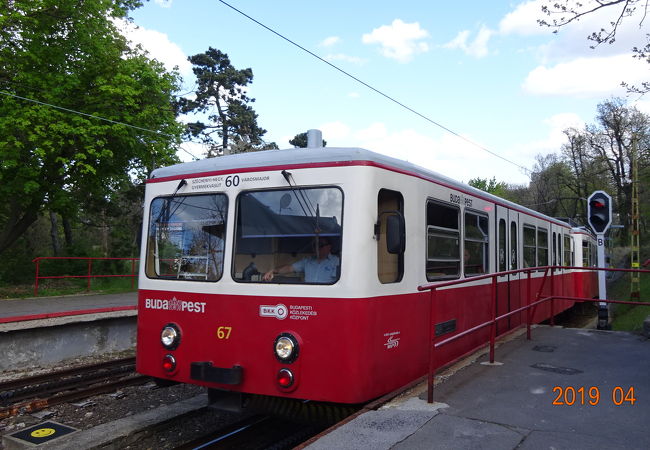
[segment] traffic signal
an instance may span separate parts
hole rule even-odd
[[[598,234],[603,233],[608,229],[611,223],[611,197],[603,191],[596,191],[588,198],[588,221],[593,230]]]

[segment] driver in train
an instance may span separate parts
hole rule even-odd
[[[284,274],[292,272],[300,273],[304,273],[305,282],[310,283],[320,283],[327,284],[335,282],[337,278],[337,274],[340,261],[338,256],[331,253],[332,247],[332,241],[327,237],[319,237],[315,243],[315,255],[304,258],[294,263],[270,270],[264,274],[263,279],[266,281],[272,281],[275,274]]]

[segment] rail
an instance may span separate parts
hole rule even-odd
[[[522,312],[526,311],[527,340],[531,340],[532,309],[545,302],[550,301],[551,308],[550,315],[550,324],[554,327],[554,300],[585,301],[650,306],[648,302],[636,301],[638,302],[565,296],[555,294],[555,272],[561,270],[600,271],[621,272],[650,273],[650,270],[609,268],[565,266],[541,266],[493,273],[469,277],[457,280],[429,283],[418,287],[419,291],[430,291],[430,328],[429,340],[431,344],[429,354],[428,387],[428,403],[433,403],[434,376],[436,363],[436,349],[486,327],[490,326],[489,356],[490,363],[494,363],[494,352],[496,336],[496,326],[498,321]],[[479,281],[491,278],[490,307],[492,318],[487,321],[445,339],[435,342],[436,336],[436,318],[437,314],[436,291],[441,288]],[[498,316],[496,310],[497,281],[499,277],[521,274],[526,273],[526,305]],[[534,300],[532,294],[531,274],[538,273],[544,272],[542,280]],[[542,298],[546,283],[549,277],[551,294]]]
[[[136,264],[140,258],[119,258],[97,257],[38,257],[31,261],[35,264],[35,280],[34,295],[38,297],[39,284],[39,280],[48,279],[87,278],[87,291],[91,290],[91,280],[94,278],[104,278],[127,277],[131,277],[131,288],[134,289],[135,285],[135,278],[137,277]],[[87,273],[83,275],[50,275],[46,276],[40,275],[41,262],[48,260],[82,260],[87,261]],[[93,261],[131,261],[131,274],[93,274]]]

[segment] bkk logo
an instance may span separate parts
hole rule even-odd
[[[191,302],[178,300],[174,296],[171,300],[159,299],[145,299],[145,308],[150,309],[155,309],[173,311],[204,313],[206,302]]]
[[[260,305],[259,312],[260,317],[274,317],[280,320],[285,319],[288,315],[288,308],[282,304],[276,305]]]

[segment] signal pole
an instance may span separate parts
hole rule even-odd
[[[603,191],[594,191],[588,199],[588,213],[587,215],[589,224],[596,234],[597,242],[597,247],[598,267],[602,268],[606,268],[605,253],[605,234],[611,224],[611,216],[612,206],[611,197]],[[598,329],[607,329],[609,312],[607,303],[603,302],[599,302],[598,317]],[[599,299],[606,300],[606,276],[605,271],[598,271]]]

